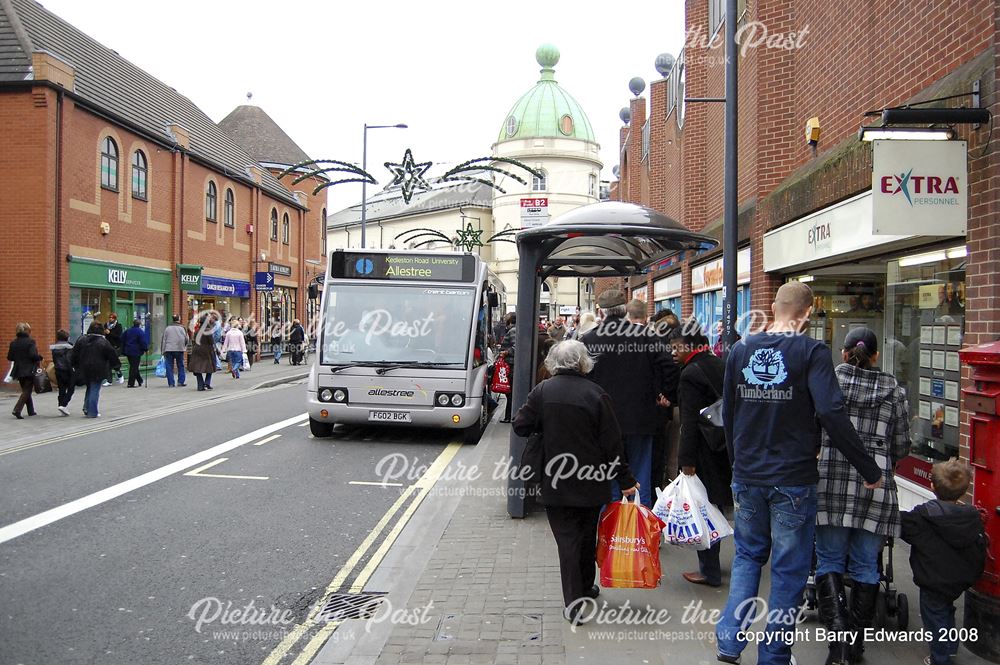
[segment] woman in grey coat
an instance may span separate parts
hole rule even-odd
[[[848,332],[843,351],[844,362],[835,369],[842,390],[847,411],[867,451],[882,468],[883,486],[874,490],[865,489],[862,478],[841,453],[831,445],[825,434],[820,453],[816,539],[817,570],[816,576],[820,618],[831,631],[856,630],[859,636],[872,625],[880,579],[878,560],[886,538],[900,536],[900,522],[894,474],[895,464],[908,454],[910,445],[909,421],[906,396],[894,377],[877,369],[878,337],[871,329],[860,327]],[[864,640],[859,637],[854,643],[830,642],[827,665],[858,662],[864,649]],[[853,583],[850,605],[848,609],[843,578],[848,573]]]

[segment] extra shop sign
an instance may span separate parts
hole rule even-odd
[[[967,145],[965,141],[934,141],[880,140],[873,143],[872,208],[872,230],[874,235],[902,235],[957,236],[966,234],[968,197]]]

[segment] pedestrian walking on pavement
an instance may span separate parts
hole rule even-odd
[[[661,421],[659,410],[668,408],[676,401],[677,367],[665,348],[661,348],[659,341],[646,327],[631,323],[626,318],[626,296],[619,289],[609,289],[598,296],[598,306],[604,314],[603,322],[580,339],[596,359],[592,377],[611,397],[618,423],[623,433],[625,450],[632,472],[640,484],[640,496],[642,504],[652,507],[652,455],[653,437]]]
[[[122,335],[122,351],[129,363],[129,374],[127,387],[131,388],[144,385],[140,372],[141,358],[148,350],[149,346],[146,338],[146,334],[139,319],[135,319],[130,328]]]
[[[282,331],[284,325],[276,321],[272,323],[271,332],[271,336],[270,341],[273,354],[273,360],[274,364],[279,364],[282,351],[283,338]]]
[[[248,365],[252,368],[253,363],[258,359],[257,355],[259,352],[259,327],[256,321],[251,318],[247,323],[244,333],[247,350]]]
[[[858,637],[852,642],[830,642],[828,665],[845,665],[859,661],[864,650],[863,630],[873,625],[880,580],[879,560],[886,537],[899,537],[901,528],[894,471],[895,465],[908,455],[911,443],[907,401],[903,390],[892,376],[878,369],[878,335],[868,328],[859,326],[848,333],[842,353],[843,363],[836,368],[835,373],[843,394],[847,411],[867,451],[879,465],[883,480],[882,491],[877,494],[863,487],[849,462],[831,443],[825,432],[820,452],[816,535],[818,614],[832,635],[852,629]],[[848,606],[844,580],[848,573],[853,584]]]
[[[222,349],[222,353],[227,359],[230,366],[230,371],[233,378],[240,379],[240,369],[242,365],[243,356],[247,353],[247,349],[243,332],[240,327],[237,325],[231,327],[224,337]]]
[[[595,584],[596,566],[597,529],[602,506],[612,501],[612,479],[616,479],[627,495],[633,495],[640,487],[631,473],[625,456],[621,434],[610,397],[599,385],[586,377],[595,365],[585,345],[579,341],[569,340],[554,345],[544,362],[552,377],[536,385],[514,418],[513,429],[517,435],[527,437],[536,432],[541,432],[545,463],[541,480],[541,498],[558,549],[564,606],[564,618],[573,623],[580,623],[579,616],[583,608],[580,598],[597,598],[601,589]],[[592,474],[555,475],[551,473],[559,459],[575,462],[580,468],[600,470]]]
[[[653,487],[662,487],[675,479],[679,471],[678,454],[680,435],[680,415],[678,407],[675,403],[671,407],[658,410],[658,422],[653,436],[652,459],[651,466]],[[670,333],[680,326],[679,318],[668,308],[659,311],[649,318],[649,328],[653,332],[658,344],[669,346]]]
[[[289,339],[292,365],[298,365],[303,362],[305,339],[305,330],[298,319],[294,319],[289,334]]]
[[[16,324],[16,337],[10,344],[7,356],[7,360],[12,362],[10,377],[19,383],[21,393],[13,409],[12,414],[16,419],[23,419],[22,410],[26,407],[28,416],[35,416],[36,412],[33,404],[32,393],[34,386],[34,377],[42,359],[38,352],[35,340],[30,337],[31,326],[25,322]]]
[[[725,368],[723,361],[711,352],[709,340],[696,319],[692,318],[670,332],[669,341],[676,359],[681,366],[678,390],[678,398],[680,417],[680,440],[678,462],[684,474],[698,477],[706,488],[709,501],[723,511],[733,505],[731,488],[732,470],[727,451],[712,449],[699,424],[701,411],[717,401],[722,393]],[[690,583],[719,587],[723,583],[720,559],[721,540],[708,549],[698,551],[699,571],[682,573],[683,578]]]
[[[105,327],[98,322],[93,322],[86,333],[78,339],[71,352],[71,361],[78,380],[86,386],[85,400],[83,412],[86,417],[99,418],[99,399],[101,388],[112,371],[119,369],[121,365],[119,355],[105,337]]]
[[[104,331],[106,338],[119,357],[123,354],[122,341],[124,330],[122,325],[118,320],[118,316],[113,311],[110,315]],[[108,386],[112,385],[112,382],[117,375],[117,382],[120,384],[124,383],[124,377],[120,370],[120,361],[118,367],[112,369],[103,385]]]
[[[180,315],[173,315],[171,324],[165,328],[161,338],[161,352],[165,360],[166,376],[169,387],[174,387],[174,368],[176,365],[177,375],[177,385],[184,387],[186,379],[184,357],[190,339],[187,331],[180,322]]]
[[[59,329],[56,334],[57,341],[49,347],[52,360],[55,370],[58,393],[58,410],[65,416],[69,416],[68,406],[75,391],[75,379],[71,357],[73,345],[69,343],[69,333],[65,330]]]
[[[188,364],[188,369],[195,374],[198,391],[212,390],[211,381],[212,375],[216,370],[216,365],[218,358],[214,335],[219,326],[219,322],[213,314],[206,313],[201,316],[199,323],[195,329],[192,341],[192,349]]]
[[[843,405],[843,396],[834,374],[829,348],[821,341],[802,334],[812,313],[813,295],[807,284],[792,280],[779,288],[772,306],[774,321],[767,331],[751,335],[731,348],[727,358],[723,397],[723,417],[729,454],[734,464],[732,488],[736,505],[735,532],[736,555],[732,565],[729,600],[716,627],[718,660],[735,664],[748,643],[746,631],[755,618],[762,567],[770,559],[771,577],[767,626],[757,648],[759,665],[787,665],[791,659],[795,625],[812,561],[816,517],[817,453],[821,427],[828,433],[830,441],[862,476],[868,491],[881,487],[882,470],[866,451]]]

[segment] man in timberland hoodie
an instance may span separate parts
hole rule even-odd
[[[955,627],[955,600],[977,581],[984,569],[987,545],[982,519],[974,506],[958,504],[958,500],[965,495],[972,477],[965,462],[953,459],[936,465],[932,469],[932,488],[937,498],[901,515],[903,540],[911,544],[910,562],[915,584],[920,588],[920,612],[925,630],[931,631],[930,655],[924,659],[925,665],[946,665],[958,650],[958,641],[947,637]]]

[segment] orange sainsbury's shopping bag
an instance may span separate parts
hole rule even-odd
[[[659,557],[659,547],[664,523],[648,508],[640,504],[637,497],[633,503],[625,497],[620,501],[607,505],[600,517],[597,554],[597,561],[601,574],[601,586],[608,588],[657,588],[662,575]]]

